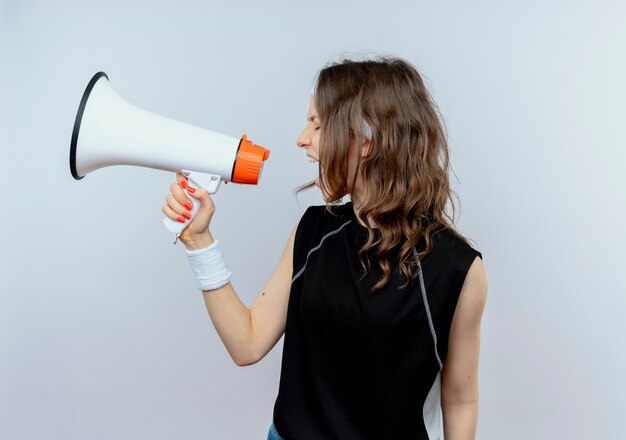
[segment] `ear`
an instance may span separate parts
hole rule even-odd
[[[369,139],[365,138],[361,147],[361,155],[362,157],[366,157],[370,154],[371,150],[371,142]]]

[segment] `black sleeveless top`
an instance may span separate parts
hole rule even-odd
[[[449,229],[441,229],[434,234],[434,250],[420,261],[423,276],[415,278],[407,289],[397,289],[404,281],[397,272],[398,263],[392,261],[393,281],[373,295],[370,288],[380,277],[381,272],[371,251],[371,270],[364,278],[358,251],[367,238],[367,231],[356,219],[351,203],[333,207],[334,216],[325,211],[325,206],[308,207],[297,228],[294,246],[292,286],[289,299],[279,389],[274,408],[273,419],[277,432],[286,440],[434,440],[443,438],[440,399],[441,370],[448,350],[448,337],[459,294],[467,273],[476,256],[483,257]],[[425,243],[423,239],[416,247],[422,251]]]

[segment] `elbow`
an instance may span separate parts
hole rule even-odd
[[[451,395],[449,394],[446,395],[442,393],[441,402],[442,405],[456,406],[463,405],[478,405],[479,399],[478,390],[466,390],[466,392],[459,392]]]
[[[464,399],[462,398],[458,398],[460,399],[448,400],[442,400],[441,403],[442,407],[448,407],[469,406],[478,406],[479,402],[478,398],[468,398]]]
[[[468,386],[464,386],[462,385],[455,387],[444,386],[441,392],[441,401],[442,405],[474,405],[478,404],[479,398],[479,394],[478,385],[475,383]]]
[[[242,367],[250,366],[256,364],[260,360],[258,357],[254,356],[247,356],[243,357],[233,357],[233,360],[237,366]]]

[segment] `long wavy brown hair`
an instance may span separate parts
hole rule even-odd
[[[358,216],[368,233],[367,241],[358,253],[365,274],[370,270],[370,263],[366,256],[367,249],[376,249],[376,260],[384,274],[373,286],[374,293],[383,288],[392,278],[390,258],[398,258],[399,268],[405,282],[400,288],[406,288],[418,273],[417,261],[430,253],[433,248],[433,234],[442,228],[449,228],[467,243],[465,238],[455,228],[456,207],[453,198],[460,200],[449,184],[449,156],[445,125],[438,109],[416,68],[401,58],[381,58],[365,61],[343,60],[326,66],[319,73],[313,98],[321,121],[320,142],[320,186],[325,195],[328,210],[344,196],[353,192],[356,178],[348,179],[351,158],[358,156],[356,167],[361,183],[359,195]],[[369,151],[365,156],[352,154],[352,149],[362,144],[366,137],[371,138]],[[423,236],[427,245],[414,256],[413,248]],[[447,211],[448,203],[453,211],[451,216]],[[370,136],[364,122],[372,129]]]

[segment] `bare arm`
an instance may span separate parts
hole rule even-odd
[[[293,247],[296,228],[295,227],[288,240],[282,256],[274,272],[258,295],[251,308],[245,307],[230,282],[217,290],[203,291],[205,304],[211,320],[219,336],[235,363],[240,366],[250,365],[260,360],[269,352],[284,333],[291,282]],[[203,189],[198,189],[188,197],[182,186],[186,186],[186,179],[179,174],[176,183],[170,186],[171,194],[166,197],[167,202],[162,211],[171,219],[184,218],[191,203],[202,203],[198,213],[182,232],[180,239],[189,250],[202,249],[212,244],[214,240],[209,230],[210,221],[215,210],[215,206],[209,194]]]
[[[478,362],[480,347],[480,326],[487,295],[487,281],[483,264],[480,258],[476,257],[469,270],[462,288],[453,319],[449,339],[449,348],[443,370],[441,391],[444,433],[445,440],[474,440],[476,435],[479,396],[478,381]]]
[[[273,274],[258,294],[251,308],[247,308],[241,301],[230,283],[219,289],[203,292],[206,307],[215,328],[226,348],[236,364],[240,366],[252,365],[260,360],[273,348],[285,331],[286,316],[291,283],[293,246],[295,231],[295,227],[285,248],[282,256]]]

